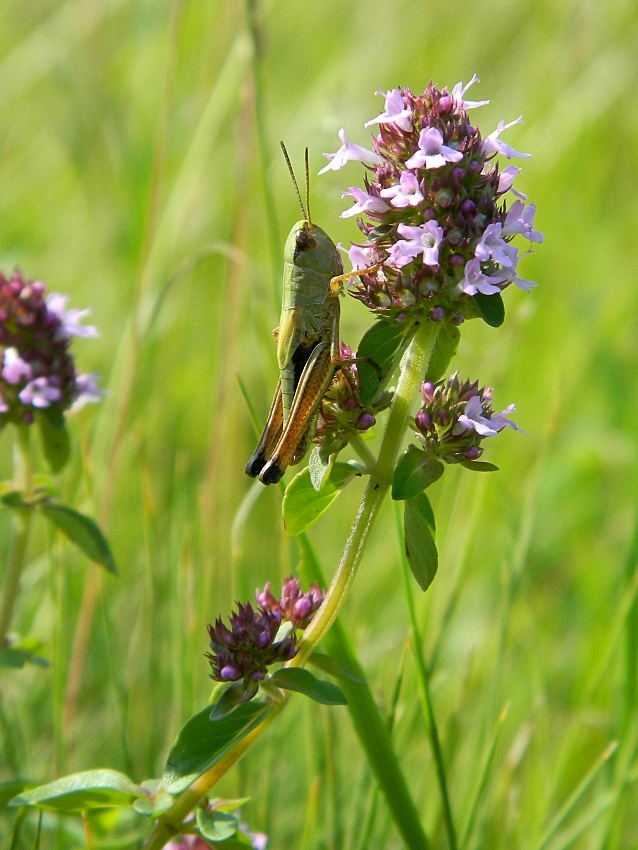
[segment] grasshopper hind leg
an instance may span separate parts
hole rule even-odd
[[[245,467],[245,473],[251,477],[257,477],[267,463],[280,440],[283,428],[283,412],[281,383],[279,381],[263,433],[258,446]]]

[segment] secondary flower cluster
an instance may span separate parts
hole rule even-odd
[[[73,358],[68,349],[73,336],[95,337],[99,334],[93,326],[81,326],[81,321],[90,311],[66,310],[67,296],[52,294],[45,298],[45,284],[27,279],[17,270],[8,278],[0,274],[0,428],[9,422],[31,424],[34,420],[34,411],[56,405],[62,410],[66,410],[75,402],[97,401],[102,393],[98,388],[95,375],[78,375],[75,370]]]
[[[258,682],[264,679],[270,665],[287,661],[296,655],[296,636],[294,630],[279,637],[278,633],[283,622],[290,622],[294,629],[304,629],[323,600],[323,594],[317,586],[313,585],[310,591],[303,594],[298,580],[291,577],[284,581],[280,601],[273,596],[268,582],[263,591],[256,591],[256,598],[259,606],[256,610],[250,603],[238,603],[238,610],[230,615],[230,628],[219,618],[208,628],[211,652],[207,654],[211,667],[211,679],[222,682],[234,682],[242,679],[248,682]]]
[[[314,442],[328,454],[338,452],[347,445],[351,434],[365,432],[376,423],[375,414],[386,408],[390,404],[391,397],[389,393],[385,393],[371,405],[362,405],[359,395],[359,382],[355,357],[351,349],[345,343],[341,343],[340,350],[341,365],[320,406]]]
[[[424,382],[421,389],[423,405],[414,418],[417,434],[428,455],[447,463],[457,463],[476,460],[483,454],[482,439],[494,436],[506,427],[521,431],[506,415],[515,412],[515,405],[510,405],[501,413],[493,413],[491,403],[492,388],[479,388],[478,381],[461,381],[456,373],[447,380],[436,383]]]
[[[474,76],[468,85],[456,84],[451,93],[430,83],[422,95],[414,95],[407,86],[385,92],[385,110],[364,126],[379,125],[379,132],[373,139],[373,151],[349,142],[343,129],[338,133],[343,144],[320,173],[339,169],[350,160],[360,161],[368,168],[364,189],[352,185],[344,194],[356,202],[341,217],[360,216],[359,226],[367,241],[350,249],[349,258],[355,271],[383,264],[378,270],[354,279],[350,291],[374,311],[398,314],[407,308],[425,304],[437,321],[445,318],[456,323],[479,314],[472,296],[498,294],[512,283],[527,291],[536,284],[517,276],[518,250],[510,241],[519,234],[530,242],[542,242],[542,235],[532,227],[536,207],[524,203],[525,196],[511,188],[520,169],[510,165],[501,171],[494,155],[524,158],[530,155],[518,152],[498,138],[504,130],[522,121],[500,122],[496,130],[484,138],[468,117],[468,110],[490,102],[464,100],[467,89],[478,79]],[[518,198],[509,207],[502,197],[509,191]]]

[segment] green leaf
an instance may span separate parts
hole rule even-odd
[[[66,464],[70,455],[70,442],[66,428],[63,412],[58,405],[50,405],[50,406],[37,411],[35,417],[44,456],[52,472],[59,472]]]
[[[96,523],[88,517],[64,505],[47,500],[37,504],[37,510],[64,533],[77,547],[93,561],[105,567],[110,572],[116,575],[117,569],[107,541]]]
[[[441,379],[445,375],[452,360],[457,353],[460,337],[460,331],[458,326],[446,322],[442,322],[440,327],[426,371],[425,376],[425,380],[435,382]]]
[[[316,446],[312,451],[309,457],[308,468],[312,485],[316,491],[320,491],[328,479],[332,470],[336,457],[335,453],[326,456],[321,447]]]
[[[309,663],[312,664],[335,678],[343,679],[363,686],[367,686],[367,682],[354,674],[349,670],[329,655],[324,653],[313,652],[308,659]]]
[[[259,687],[258,683],[253,681],[247,683],[243,680],[233,683],[225,690],[214,704],[209,716],[210,720],[216,722],[230,714],[237,706],[250,700],[257,694]]]
[[[196,811],[196,822],[203,838],[214,843],[223,841],[234,836],[239,826],[237,817],[229,813],[220,811],[204,809],[200,807]]]
[[[439,461],[426,455],[423,451],[412,444],[399,460],[394,472],[392,486],[392,499],[397,500],[403,500],[411,498],[421,492],[441,477],[445,466]]]
[[[438,555],[433,535],[434,518],[430,504],[425,493],[421,493],[405,501],[404,520],[404,534],[406,555],[411,570],[417,582],[423,591],[427,590],[436,575],[438,564]]]
[[[231,713],[217,721],[211,722],[209,718],[211,711],[210,704],[190,718],[182,728],[169,754],[163,776],[164,787],[170,794],[178,794],[214,765],[254,729],[264,721],[272,709],[263,703],[252,701],[240,705]]]
[[[44,647],[43,641],[33,638],[24,638],[0,650],[0,667],[21,668],[28,663],[34,664],[43,668],[47,668],[50,666],[48,660],[39,654]]]
[[[17,795],[30,788],[33,787],[33,783],[28,782],[19,778],[13,778],[11,779],[0,783],[0,809],[6,808],[10,800]]]
[[[499,467],[493,464],[488,462],[480,461],[464,460],[459,463],[465,468],[481,472],[487,472],[498,471]]]
[[[51,783],[22,792],[13,798],[8,805],[13,807],[24,806],[70,814],[77,814],[88,810],[101,808],[130,806],[133,801],[143,796],[142,790],[123,774],[113,770],[99,769],[69,775]]]
[[[492,327],[498,327],[503,324],[505,316],[505,309],[503,300],[501,294],[487,295],[477,292],[473,297],[474,300],[481,316],[488,325]]]
[[[139,814],[146,817],[157,817],[170,809],[175,801],[174,796],[164,791],[160,791],[151,797],[144,797],[137,800],[133,803],[133,809]]]
[[[408,340],[408,331],[413,327],[380,318],[368,330],[362,338],[356,353],[360,400],[364,405],[372,403],[392,373]]]
[[[9,508],[15,510],[27,509],[34,508],[32,504],[23,501],[22,494],[20,491],[12,491],[1,495],[0,501]]]
[[[279,688],[301,693],[317,702],[327,705],[347,705],[346,697],[338,686],[330,682],[318,679],[308,670],[301,668],[282,668],[270,677],[270,681]]]
[[[292,536],[299,535],[313,525],[330,506],[345,486],[359,471],[357,466],[349,463],[336,462],[327,481],[322,484],[322,489],[318,492],[313,486],[308,468],[297,474],[291,481],[286,489],[283,500],[282,509],[285,531]]]

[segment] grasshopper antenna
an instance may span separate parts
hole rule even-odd
[[[307,220],[312,227],[311,213],[310,208],[310,200],[309,177],[309,151],[307,146],[305,149],[305,166],[306,188],[306,204],[308,215]]]
[[[283,153],[295,190],[296,194],[304,219],[312,223],[304,207],[298,185],[290,160],[288,153],[283,141],[279,140]],[[308,151],[306,148],[306,171],[307,189],[308,187]]]

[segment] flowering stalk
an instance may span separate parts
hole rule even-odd
[[[410,417],[410,411],[423,375],[430,360],[440,326],[436,322],[424,321],[418,328],[404,359],[389,413],[388,420],[376,463],[371,471],[370,478],[360,505],[337,571],[320,609],[301,639],[298,654],[289,662],[290,666],[303,665],[314,648],[330,628],[343,606],[357,571],[371,528],[380,506],[392,483],[392,475]]]
[[[20,576],[24,563],[33,508],[41,497],[33,490],[33,461],[30,434],[31,426],[37,424],[40,428],[44,453],[53,472],[59,471],[67,460],[68,454],[63,414],[71,407],[98,401],[103,392],[97,387],[96,375],[78,375],[69,348],[73,336],[96,337],[97,329],[80,324],[90,311],[66,310],[67,296],[56,294],[45,295],[45,286],[42,282],[29,280],[16,270],[8,278],[0,272],[0,429],[13,426],[15,435],[15,474],[13,500],[5,502],[14,512],[14,534],[4,581],[2,603],[0,607],[0,648],[5,646],[19,587]]]

